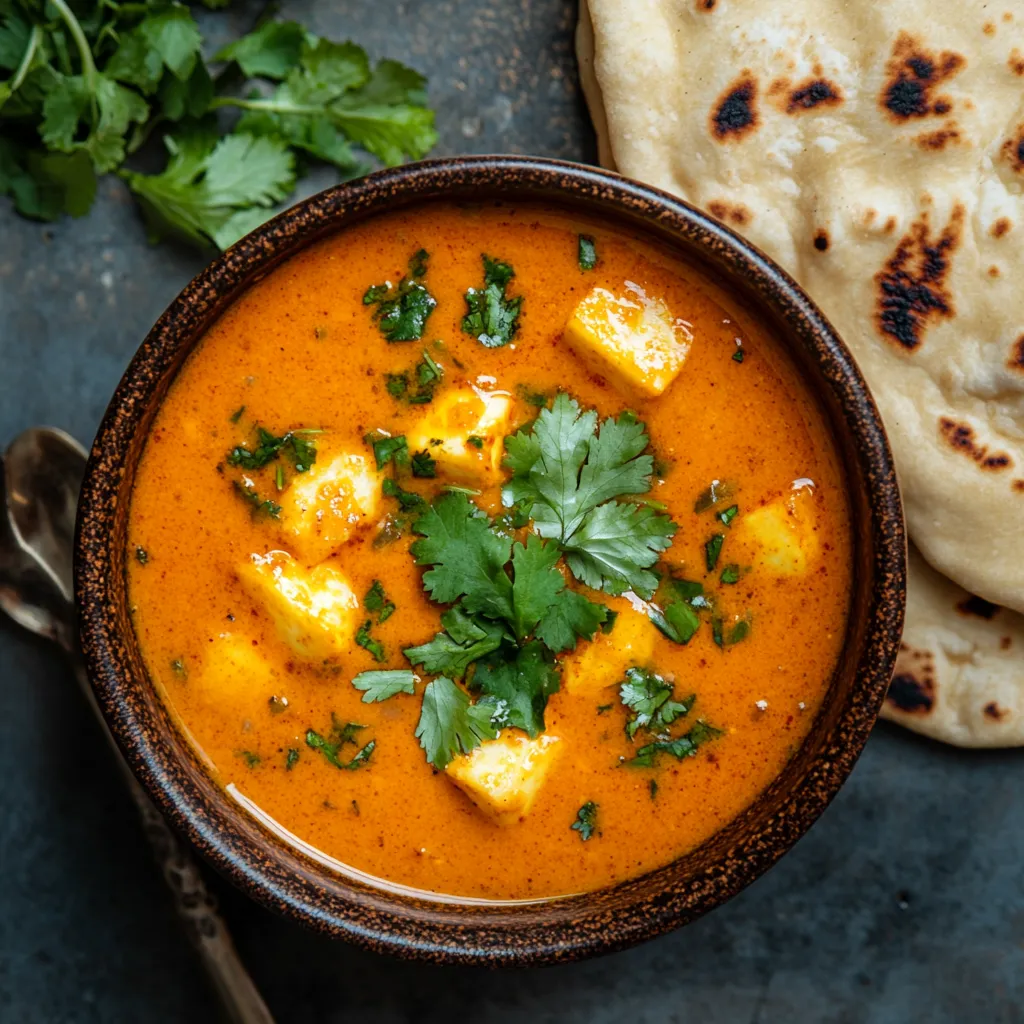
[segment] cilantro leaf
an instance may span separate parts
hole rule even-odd
[[[231,134],[216,142],[208,133],[193,130],[164,140],[171,157],[165,171],[155,176],[126,171],[122,175],[141,202],[151,239],[157,240],[168,235],[180,237],[200,245],[212,244],[225,249],[254,226],[251,208],[266,208],[285,198],[294,185],[294,158],[284,143],[270,138],[258,138],[248,134]]]
[[[507,287],[514,276],[514,269],[508,264],[483,254],[485,285],[483,289],[470,288],[465,295],[467,311],[462,321],[462,331],[475,338],[487,348],[501,347],[509,343],[516,335],[523,302],[522,296],[511,299],[507,297]]]
[[[54,153],[19,146],[13,141],[0,137],[0,196],[10,195],[17,212],[25,217],[45,221],[55,221],[65,212],[74,217],[84,216],[92,206],[96,191],[96,175],[89,155],[81,150],[70,154]]]
[[[252,450],[243,445],[237,446],[229,452],[226,460],[229,465],[251,471],[255,471],[263,468],[284,454],[290,459],[296,471],[301,473],[306,472],[316,463],[316,447],[314,442],[307,439],[307,435],[320,433],[316,430],[304,429],[290,431],[278,437],[259,425],[256,429],[257,445]]]
[[[367,619],[359,628],[355,635],[355,643],[366,650],[371,654],[375,661],[380,662],[385,660],[385,650],[382,644],[371,636],[372,621]]]
[[[492,723],[492,709],[485,705],[471,703],[468,695],[449,678],[441,676],[426,685],[424,692],[420,717],[415,734],[427,756],[427,761],[442,771],[455,756],[471,752],[484,740],[497,738],[497,730]]]
[[[427,320],[438,303],[423,284],[422,279],[426,272],[427,252],[421,249],[409,259],[409,275],[404,276],[395,287],[389,283],[374,285],[367,289],[363,297],[363,304],[376,306],[373,319],[388,342],[403,342],[421,339]]]
[[[394,498],[398,501],[402,511],[409,511],[420,508],[427,503],[421,495],[403,488],[394,480],[386,477],[382,484],[382,492],[385,496]],[[396,536],[390,539],[397,539]]]
[[[423,478],[436,478],[436,460],[430,455],[429,450],[425,449],[413,454],[411,459],[412,473],[414,477]]]
[[[744,640],[749,636],[751,628],[750,618],[741,618],[734,616],[727,622],[723,616],[716,614],[712,618],[712,634],[715,644],[723,649],[734,645]]]
[[[697,721],[685,735],[672,740],[657,740],[640,748],[635,756],[626,763],[631,767],[646,768],[653,766],[659,755],[664,754],[674,757],[679,760],[695,755],[699,747],[723,735],[722,731],[702,721]]]
[[[235,492],[251,506],[251,511],[253,519],[266,518],[279,519],[282,509],[280,505],[269,499],[262,499],[254,489],[246,486],[236,480],[233,484]]]
[[[589,236],[581,234],[578,238],[578,264],[581,270],[586,271],[594,270],[598,262],[598,258],[595,243],[593,238]]]
[[[532,534],[527,537],[526,545],[516,541],[512,549],[512,561],[514,576],[512,591],[513,601],[513,613],[511,624],[517,637],[523,638],[533,631],[565,589],[565,580],[555,566],[560,556],[558,546],[552,543],[546,544],[536,535]]]
[[[368,612],[378,612],[378,623],[383,623],[393,614],[396,609],[395,603],[389,600],[380,580],[374,579],[369,590],[363,599],[363,606]]]
[[[426,673],[441,674],[457,679],[464,677],[471,663],[496,650],[506,641],[511,642],[512,638],[503,625],[483,618],[470,616],[457,604],[443,615],[441,621],[446,631],[437,633],[433,639],[425,644],[408,648],[403,652],[413,665],[421,665]]]
[[[570,828],[578,832],[582,841],[588,841],[597,833],[597,817],[598,805],[592,801],[588,801],[579,808],[575,821],[571,824]]]
[[[281,80],[299,63],[306,40],[306,30],[294,21],[270,21],[265,22],[249,34],[219,50],[213,58],[218,61],[235,61],[247,76]]]
[[[552,654],[539,641],[530,641],[514,651],[511,657],[503,651],[497,651],[478,662],[472,680],[472,687],[486,695],[494,709],[494,718],[506,724],[522,729],[533,738],[544,730],[544,713],[548,698],[559,689],[560,673]]]
[[[592,602],[578,592],[567,588],[549,608],[537,626],[535,636],[557,654],[575,648],[579,636],[591,640],[596,632],[608,619],[609,611],[605,606]]]
[[[356,689],[364,691],[363,702],[369,703],[383,701],[401,693],[411,694],[415,692],[415,683],[417,679],[414,673],[408,670],[374,670],[361,672],[353,678],[352,684]]]
[[[470,613],[482,612],[492,618],[512,620],[512,583],[503,569],[511,554],[511,542],[493,531],[488,517],[461,492],[453,492],[441,496],[420,517],[413,529],[422,537],[411,545],[410,550],[418,564],[432,566],[423,576],[424,586],[435,600],[441,603],[451,603],[464,596],[464,609]]]
[[[683,601],[672,601],[662,609],[654,605],[649,605],[648,618],[669,639],[680,644],[687,644],[700,627],[700,618],[691,606]]]
[[[724,534],[716,533],[711,536],[705,544],[705,554],[707,569],[709,573],[715,569],[721,553],[725,538]]]
[[[565,551],[570,569],[586,585],[616,593],[629,588],[649,598],[657,579],[647,570],[657,559],[657,553],[668,547],[676,529],[671,520],[649,507],[613,503],[614,498],[649,491],[653,459],[644,452],[650,442],[642,424],[627,412],[598,426],[595,411],[581,412],[578,402],[560,393],[550,408],[541,410],[529,433],[522,430],[505,440],[508,455],[504,463],[514,474],[502,490],[502,501],[507,506],[532,502],[531,514],[538,535],[557,539]]]
[[[341,770],[356,770],[367,764],[375,748],[375,739],[363,746],[348,762],[341,760],[340,751],[345,744],[356,744],[355,734],[367,727],[354,723],[342,723],[333,718],[332,730],[327,738],[309,727],[304,739],[308,747],[321,753],[330,764]]]
[[[620,700],[632,713],[627,723],[626,732],[631,740],[640,729],[656,733],[663,731],[678,718],[688,714],[696,699],[693,695],[681,703],[672,699],[673,687],[662,676],[641,667],[632,667],[626,671],[626,681],[620,685]]]
[[[404,465],[408,460],[408,448],[406,439],[404,435],[391,436],[378,433],[369,433],[364,439],[372,448],[376,464],[376,469],[381,470],[393,459],[396,465]]]

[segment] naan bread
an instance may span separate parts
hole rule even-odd
[[[917,551],[911,548],[907,623],[892,683],[881,715],[922,734],[965,747],[1004,747],[1024,744],[1024,617],[972,596],[930,568]]]
[[[911,535],[930,563],[977,595],[1024,612],[1024,16],[1019,0],[786,0],[590,0],[590,20],[583,9],[579,39],[583,77],[609,164],[626,174],[678,194],[737,229],[793,273],[830,317],[858,359],[882,412],[897,460]]]

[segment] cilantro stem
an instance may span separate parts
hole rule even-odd
[[[325,112],[325,108],[311,105],[301,105],[279,102],[272,99],[249,99],[226,96],[215,98],[210,105],[211,109],[230,107],[244,110],[304,116],[319,116]]]
[[[82,66],[82,74],[87,88],[90,94],[94,94],[96,87],[97,71],[90,46],[81,25],[65,0],[52,0],[53,5],[68,28],[79,54]]]
[[[34,25],[23,57],[13,77],[7,85],[10,94],[16,92],[22,84],[29,71],[43,34],[39,25]]]

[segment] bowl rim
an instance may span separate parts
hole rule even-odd
[[[775,863],[820,816],[852,770],[882,705],[898,649],[905,601],[906,543],[899,489],[884,426],[853,357],[827,320],[795,281],[755,247],[693,206],[667,193],[594,167],[535,157],[479,156],[436,159],[390,169],[320,192],[280,214],[221,254],[188,284],[160,317],[131,361],[111,400],[92,447],[81,494],[75,544],[75,590],[82,646],[89,677],[105,719],[134,773],[167,818],[227,878],[257,901],[322,933],[347,939],[369,949],[441,963],[517,965],[563,962],[627,947],[689,922],[736,894]],[[671,881],[689,854],[645,876],[588,894],[522,906],[499,904],[483,907],[398,896],[336,875],[265,832],[211,778],[203,785],[202,768],[184,737],[168,735],[169,719],[139,665],[135,639],[115,581],[123,580],[125,551],[117,519],[141,448],[140,432],[181,363],[206,328],[238,295],[284,260],[345,225],[392,208],[435,200],[479,198],[529,200],[604,210],[703,252],[710,264],[726,265],[748,291],[800,338],[783,343],[803,346],[824,388],[841,409],[864,488],[871,550],[854,682],[813,756],[756,835],[737,841],[691,876]],[[768,800],[779,778],[756,801]],[[730,831],[731,823],[700,848]],[[803,743],[816,736],[817,722]]]

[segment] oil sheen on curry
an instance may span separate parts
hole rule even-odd
[[[249,289],[217,322],[191,356],[158,413],[135,483],[126,560],[135,625],[151,677],[218,781],[275,832],[342,870],[438,894],[500,900],[550,897],[597,889],[664,865],[707,839],[757,798],[803,741],[824,697],[844,640],[851,569],[847,497],[831,435],[802,378],[772,336],[693,268],[621,231],[544,208],[436,204],[379,216],[314,245]]]

